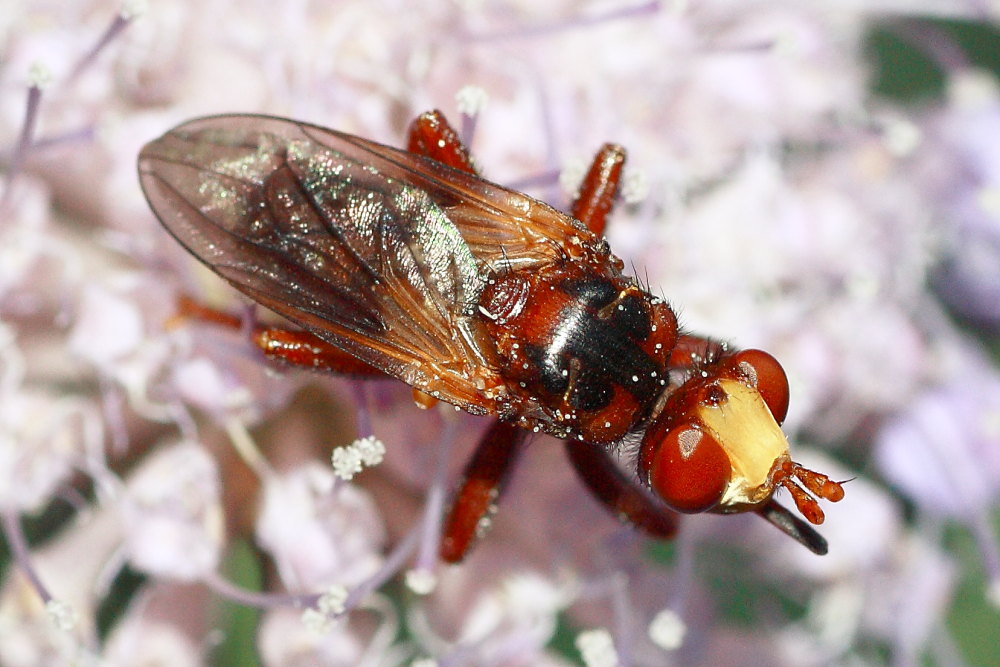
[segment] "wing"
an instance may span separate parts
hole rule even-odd
[[[204,118],[181,125],[144,147],[139,158],[140,181],[151,207],[167,229],[193,254],[246,295],[360,359],[408,383],[474,413],[497,412],[497,396],[505,384],[473,315],[491,266],[544,264],[562,258],[567,243],[594,242],[594,237],[571,218],[535,200],[422,157],[331,130],[278,118],[239,115]]]

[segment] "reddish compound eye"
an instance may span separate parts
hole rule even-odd
[[[756,388],[767,405],[774,419],[781,425],[787,414],[789,399],[789,390],[787,377],[780,363],[771,355],[761,350],[749,349],[740,352],[733,356],[730,362],[740,377]]]
[[[710,435],[696,426],[682,425],[672,429],[661,443],[649,472],[651,486],[668,505],[680,512],[691,513],[706,511],[718,504],[729,482],[732,472],[730,460],[718,442]]]

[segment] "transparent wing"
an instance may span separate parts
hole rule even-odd
[[[265,116],[218,116],[187,122],[147,145],[139,156],[140,180],[148,201],[166,228],[193,254],[246,295],[379,369],[475,413],[496,412],[493,389],[504,382],[472,317],[490,265],[551,262],[561,257],[561,244],[591,236],[570,218],[539,202],[416,155],[315,126]]]

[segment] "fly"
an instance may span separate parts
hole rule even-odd
[[[407,151],[293,120],[253,115],[228,115],[190,120],[143,147],[138,173],[146,198],[165,228],[190,252],[238,290],[296,325],[297,329],[257,327],[253,340],[270,359],[357,376],[392,376],[412,386],[424,406],[440,400],[494,420],[468,464],[445,525],[441,551],[444,560],[460,561],[481,529],[529,432],[543,431],[565,440],[567,453],[582,481],[614,514],[653,535],[666,538],[676,532],[676,512],[757,513],[818,554],[826,553],[826,541],[809,525],[773,500],[774,490],[784,487],[810,524],[824,521],[817,497],[838,502],[843,496],[842,484],[793,462],[781,427],[788,408],[789,388],[782,366],[766,351],[738,349],[680,330],[673,309],[628,276],[602,236],[626,159],[623,148],[608,144],[597,154],[569,214],[480,178],[457,135],[439,112],[428,112],[411,124]],[[625,442],[639,441],[636,475],[626,474],[609,453]],[[189,302],[191,314],[226,323],[224,315]]]

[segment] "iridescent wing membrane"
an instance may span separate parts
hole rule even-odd
[[[145,147],[139,157],[140,182],[151,207],[167,229],[194,255],[249,297],[371,365],[474,413],[496,412],[494,389],[504,384],[474,328],[473,313],[490,267],[540,265],[560,259],[565,244],[592,240],[592,235],[568,216],[530,198],[417,155],[316,126],[266,116],[232,115],[198,119],[177,127]]]

